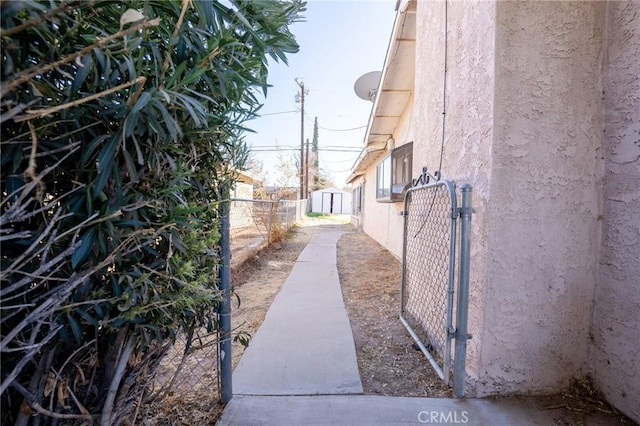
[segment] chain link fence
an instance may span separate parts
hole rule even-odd
[[[261,248],[270,243],[281,239],[292,226],[303,218],[307,210],[307,200],[284,200],[276,201],[266,200],[232,199],[230,209],[231,244],[232,248],[232,266],[236,267],[258,252]]]
[[[449,181],[436,179],[424,170],[423,175],[406,194],[403,214],[405,218],[404,227],[403,264],[401,291],[401,320],[442,380],[449,385],[451,381],[452,366],[457,393],[463,392],[464,366],[466,355],[466,318],[468,307],[468,263],[469,231],[467,225],[471,215],[470,195],[462,199],[470,205],[458,208],[455,185]],[[456,268],[456,236],[458,215],[465,219],[464,232],[461,232],[461,250],[459,261],[463,268]],[[457,339],[455,366],[451,357],[452,339]],[[458,329],[454,328],[453,314],[457,315],[456,325]],[[461,274],[456,288],[456,273]],[[465,185],[465,193],[470,193],[470,187]],[[454,298],[457,294],[458,305],[454,305]],[[464,343],[463,347],[458,348],[458,343]],[[435,181],[429,184],[430,177]]]
[[[455,219],[452,219],[452,210],[455,206],[455,192],[449,191],[444,181],[421,188],[414,188],[407,193],[405,208],[405,231],[403,265],[402,300],[402,316],[434,359],[442,372],[443,380],[448,383],[450,359],[450,335],[452,320],[453,277],[454,261]]]
[[[218,348],[219,336],[217,330],[210,331],[203,327],[194,331],[193,336],[181,335],[177,336],[174,344],[169,347],[160,362],[153,380],[150,384],[149,389],[154,399],[160,400],[167,396],[178,395],[183,399],[198,398],[206,397],[217,401],[219,397],[219,383],[218,370],[219,352]]]
[[[220,397],[219,359],[219,336],[213,324],[212,327],[197,329],[192,336],[183,335],[177,336],[174,344],[167,348],[166,352],[162,358],[153,381],[149,385],[149,392],[158,400],[187,402],[193,406],[204,401],[218,401]],[[230,207],[231,239],[231,249],[233,257],[232,266],[242,262],[241,253],[253,248],[257,251],[275,238],[277,232],[285,233],[306,214],[307,200],[288,200],[274,201],[239,199],[232,199]],[[152,421],[148,424],[163,424],[165,423]]]
[[[404,311],[414,324],[420,325],[427,340],[436,352],[440,354],[444,353],[447,337],[447,303],[449,288],[450,249],[451,241],[451,204],[450,195],[442,184],[419,191],[411,192],[407,210],[406,252],[405,259],[406,265],[405,276]]]

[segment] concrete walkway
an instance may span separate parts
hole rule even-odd
[[[321,234],[304,249],[268,311],[264,321],[250,343],[233,374],[233,395],[302,395],[325,394],[358,394],[363,392],[357,366],[356,353],[349,321],[342,297],[336,262],[336,244],[343,232],[328,231]]]
[[[487,425],[554,425],[552,410],[539,410],[531,400],[443,399],[369,396],[363,394],[351,328],[342,297],[336,262],[336,244],[343,232],[329,229],[321,233],[304,249],[233,374],[234,397],[226,407],[218,426],[280,425],[385,425],[448,424]]]

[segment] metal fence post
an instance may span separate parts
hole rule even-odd
[[[279,202],[277,201],[270,201],[269,217],[267,231],[267,243],[268,245],[271,241],[272,235],[271,236],[273,223],[274,209],[275,204]]]
[[[231,289],[230,268],[231,258],[230,235],[230,202],[229,198],[230,190],[228,183],[224,183],[221,189],[221,200],[219,209],[221,217],[221,235],[220,239],[222,263],[219,270],[220,286],[220,290],[222,294],[222,300],[219,307],[219,312],[221,336],[219,341],[220,373],[221,390],[220,394],[222,403],[228,403],[233,397],[232,386],[231,321]]]
[[[470,262],[470,240],[472,209],[472,186],[466,183],[460,186],[462,202],[461,206],[459,210],[461,220],[460,239],[459,275],[458,294],[458,299],[456,321],[454,373],[454,396],[459,398],[464,396],[464,386],[466,378],[465,366],[466,364],[466,353],[467,341],[470,337],[467,326],[468,320],[469,290]]]

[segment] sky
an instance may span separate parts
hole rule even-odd
[[[373,103],[357,97],[353,89],[355,81],[362,75],[371,71],[381,71],[388,46],[395,17],[395,0],[308,0],[304,21],[291,25],[291,30],[300,46],[300,52],[289,56],[289,66],[279,63],[272,63],[269,69],[268,83],[272,86],[268,90],[259,118],[250,121],[245,125],[257,133],[247,133],[244,138],[251,147],[255,157],[263,163],[268,184],[275,184],[278,173],[278,145],[282,156],[299,155],[301,137],[300,112],[300,103],[296,103],[295,98],[300,89],[295,80],[303,81],[306,90],[305,101],[304,138],[312,141],[314,117],[318,118],[319,165],[339,187],[343,187],[352,167],[362,148],[367,125]]]

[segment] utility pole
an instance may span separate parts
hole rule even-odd
[[[313,155],[313,163],[309,166],[311,169],[311,178],[312,184],[317,183],[317,178],[319,171],[319,165],[318,142],[318,120],[317,115],[314,120],[313,136],[311,144],[311,155]],[[308,156],[307,160],[309,163],[310,159]]]
[[[304,199],[305,194],[304,187],[304,128],[304,109],[305,89],[304,82],[299,81],[296,77],[295,81],[300,88],[299,99],[301,106],[301,127],[300,150],[300,192],[300,199]]]
[[[306,197],[308,200],[310,195],[309,186],[309,140],[307,137],[306,142],[305,163],[305,191]]]

